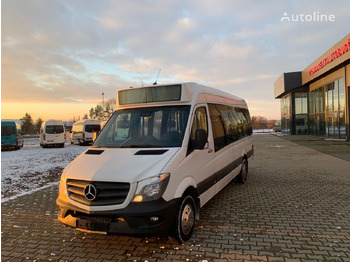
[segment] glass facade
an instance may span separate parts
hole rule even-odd
[[[317,136],[324,139],[337,139],[350,142],[350,34],[348,34],[335,44],[312,63],[302,70],[291,72],[284,72],[278,77],[274,83],[274,97],[281,100],[281,120],[282,130],[291,134],[291,135],[306,134]]]
[[[287,95],[281,99],[281,131],[285,133],[291,133],[291,95]]]
[[[295,124],[295,133],[298,134],[307,134],[308,132],[308,96],[307,92],[302,92],[304,93],[295,93],[294,99],[295,111],[295,120],[294,118]]]
[[[328,84],[324,87],[325,91],[326,124],[325,128],[326,132],[326,136],[330,138],[335,138],[346,139],[345,110],[345,92],[344,77],[333,82]]]
[[[281,122],[282,132],[294,134],[308,134],[320,136],[325,136],[326,138],[345,139],[347,138],[345,111],[346,110],[345,83],[344,78],[341,78],[334,81],[309,92],[294,92],[285,96],[281,100]]]
[[[345,111],[345,92],[344,77],[337,80],[319,88],[310,92],[309,93],[309,133],[314,135],[318,135],[325,136],[329,138],[346,139]]]
[[[321,87],[315,90],[314,90],[309,93],[309,133],[313,135],[325,135],[325,120],[324,99],[324,87]]]

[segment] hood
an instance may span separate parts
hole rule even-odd
[[[126,182],[133,183],[141,180],[145,178],[157,175],[162,171],[165,166],[180,148],[148,149],[122,148],[90,148],[78,156],[73,162],[71,162],[67,167],[64,174],[67,179],[75,179],[93,181]]]

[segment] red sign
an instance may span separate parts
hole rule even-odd
[[[324,58],[318,63],[309,70],[309,75],[311,75],[313,74],[322,68],[326,65],[330,63],[334,60],[336,59],[350,50],[350,38],[348,38],[348,41],[338,48],[337,48],[330,54],[325,58]]]

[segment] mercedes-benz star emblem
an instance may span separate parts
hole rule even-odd
[[[95,199],[97,194],[97,190],[95,186],[91,184],[89,184],[85,187],[84,192],[85,198],[90,201],[94,200]]]

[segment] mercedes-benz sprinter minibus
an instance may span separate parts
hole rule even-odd
[[[77,144],[82,145],[91,144],[93,141],[94,134],[95,132],[99,132],[101,130],[100,121],[101,120],[89,119],[83,119],[85,120],[81,120],[74,123],[71,130],[70,140],[71,144]]]
[[[40,135],[39,139],[40,145],[41,147],[45,148],[49,146],[53,146],[64,147],[66,140],[66,136],[65,127],[63,121],[59,120],[50,119],[42,123],[39,134]]]
[[[119,90],[117,94],[117,108],[92,145],[65,168],[61,177],[57,202],[60,209],[58,220],[65,224],[85,232],[148,235],[171,234],[181,243],[188,241],[194,229],[196,219],[199,219],[200,208],[232,180],[242,183],[247,181],[248,167],[254,151],[249,111],[246,102],[240,98],[203,85],[192,83],[160,85]]]

